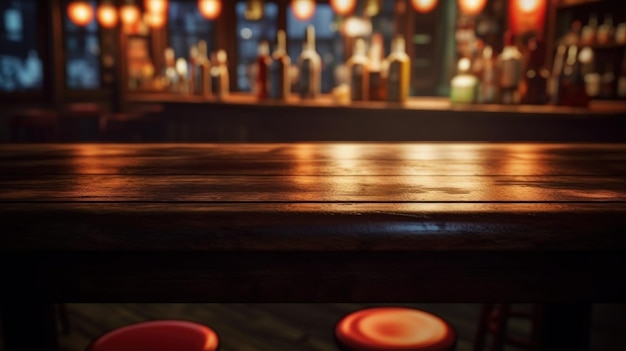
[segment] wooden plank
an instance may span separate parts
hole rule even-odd
[[[547,177],[525,176],[377,176],[343,176],[338,174],[331,176],[150,176],[93,175],[33,177],[28,178],[7,176],[1,177],[4,187],[0,194],[0,201],[5,202],[172,202],[354,202],[558,202],[587,201],[626,202],[626,183],[623,176],[555,176]]]

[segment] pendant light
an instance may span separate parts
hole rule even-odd
[[[517,7],[520,11],[521,12],[526,14],[533,13],[540,9],[541,7],[545,5],[543,0],[517,0],[516,3]]]
[[[168,4],[168,0],[144,0],[144,8],[148,13],[152,14],[156,14],[165,15],[167,12]]]
[[[480,14],[484,8],[486,4],[486,0],[458,0],[458,4],[462,13],[473,16]]]
[[[222,5],[221,0],[198,0],[198,8],[200,12],[205,18],[209,20],[213,20],[217,18],[220,14],[222,9]]]
[[[144,23],[149,27],[155,29],[164,27],[166,23],[166,14],[162,13],[152,12],[148,12],[144,13]]]
[[[412,5],[415,10],[420,13],[427,13],[432,11],[436,6],[438,1],[436,0],[411,0]]]
[[[100,25],[105,28],[113,28],[117,25],[118,19],[118,14],[117,10],[115,6],[109,2],[105,2],[98,7],[97,14],[97,18]]]
[[[330,4],[336,14],[343,16],[348,15],[354,11],[356,4],[356,0],[330,0]]]
[[[137,6],[132,3],[128,2],[120,7],[120,19],[123,24],[129,26],[135,25],[141,18],[140,10]]]
[[[92,6],[86,1],[78,0],[70,3],[67,8],[67,13],[69,18],[75,25],[80,26],[85,26],[89,24],[93,20],[94,16],[94,10]]]
[[[292,10],[296,18],[301,21],[306,21],[312,18],[314,14],[316,9],[316,5],[315,0],[292,0],[291,5]]]

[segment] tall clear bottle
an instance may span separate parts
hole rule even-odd
[[[544,42],[530,39],[528,49],[530,53],[528,64],[524,78],[526,87],[526,90],[522,99],[522,104],[543,105],[548,102],[547,93],[547,84],[549,76],[549,72],[545,67],[546,46]]]
[[[514,43],[514,36],[509,32],[505,33],[504,47],[502,53],[499,55],[498,60],[499,81],[501,102],[503,104],[515,104],[519,103],[519,88],[522,77],[522,54]]]
[[[366,45],[364,39],[359,38],[355,41],[355,45],[352,57],[349,58],[347,62],[350,78],[350,92],[352,101],[364,101],[368,99],[369,89],[369,61],[366,55]]]
[[[407,100],[409,92],[410,68],[410,59],[405,50],[405,41],[403,36],[397,36],[392,40],[391,52],[387,59],[388,63],[387,84],[387,101],[392,102],[403,102]]]
[[[198,64],[198,54],[199,54],[197,46],[190,46],[188,66],[189,76],[188,84],[189,86],[188,91],[192,94],[197,94],[197,87],[198,89],[197,82],[198,72],[197,68]]]
[[[210,61],[208,57],[208,51],[207,42],[203,40],[200,40],[197,45],[198,49],[198,70],[196,87],[197,87],[196,93],[201,96],[210,97],[211,95],[211,84],[210,71],[211,65]]]
[[[211,82],[214,89],[214,93],[217,98],[222,99],[228,95],[229,91],[229,75],[227,63],[227,54],[225,50],[219,50],[213,59],[214,63],[211,69]]]
[[[315,29],[313,25],[309,25],[306,29],[306,40],[304,44],[303,51],[298,59],[299,73],[299,93],[302,99],[314,99],[319,96],[321,88],[321,59],[319,55],[316,51],[315,38]]]
[[[271,62],[269,43],[266,41],[262,41],[258,47],[257,66],[257,73],[255,91],[258,99],[263,100],[269,98],[269,88],[268,73]]]
[[[483,57],[483,64],[482,75],[479,79],[478,96],[478,102],[486,104],[495,104],[498,100],[498,93],[499,91],[497,81],[497,75],[496,64],[493,52],[493,48],[490,46],[485,46],[482,53]]]
[[[384,54],[383,41],[383,36],[379,33],[377,33],[372,36],[372,42],[369,51],[369,88],[368,99],[374,101],[383,101],[385,98],[383,74],[382,75],[383,67],[383,58]]]
[[[284,30],[279,30],[277,34],[277,46],[272,56],[272,62],[270,66],[269,85],[269,93],[271,98],[281,100],[286,100],[290,94],[291,86],[290,71],[291,61],[286,50],[286,34]]]

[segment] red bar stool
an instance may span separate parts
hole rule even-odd
[[[219,345],[219,339],[215,331],[203,325],[191,322],[172,320],[163,320],[159,321],[152,321],[139,323],[119,328],[104,334],[94,341],[87,347],[86,351],[214,351],[218,349]]]
[[[454,350],[456,343],[456,336],[452,327],[444,320],[432,314],[416,309],[401,307],[377,307],[357,311],[344,317],[335,327],[335,339],[340,349],[348,351],[391,351],[395,350],[410,351],[447,351]]]

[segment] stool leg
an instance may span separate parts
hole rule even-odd
[[[500,304],[496,309],[497,316],[495,321],[494,336],[490,351],[502,351],[504,347],[506,341],[507,331],[507,325],[510,313],[511,305],[509,304]]]
[[[473,351],[481,351],[484,349],[486,337],[488,332],[488,327],[489,319],[491,312],[493,308],[493,304],[487,303],[482,305],[480,317],[479,322],[475,335],[474,342],[474,346]]]

